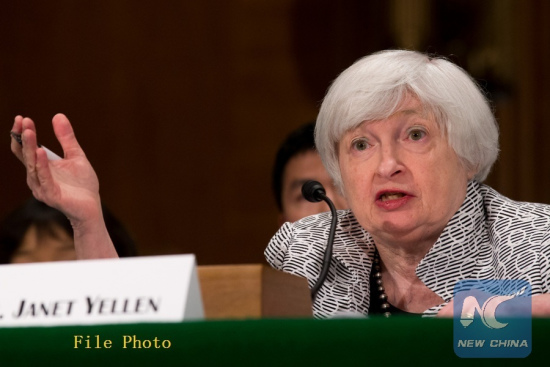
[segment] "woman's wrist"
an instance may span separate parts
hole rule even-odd
[[[76,254],[78,259],[111,258],[118,256],[108,232],[104,221],[101,204],[91,206],[86,211],[84,216],[81,212],[78,218],[69,218],[73,229],[73,234]]]

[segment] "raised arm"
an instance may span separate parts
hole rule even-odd
[[[27,173],[27,183],[35,198],[64,213],[70,221],[73,228],[75,248],[78,259],[84,259],[118,257],[108,233],[103,219],[99,191],[99,182],[95,172],[77,141],[69,120],[62,114],[57,114],[52,121],[55,134],[63,149],[64,157],[58,160],[48,160],[46,151],[37,145],[37,137],[35,125],[30,118],[16,117],[11,133],[21,134],[22,146],[12,136],[11,147],[12,151],[25,166]]]

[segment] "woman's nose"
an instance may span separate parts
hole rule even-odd
[[[379,154],[380,155],[379,162],[377,170],[378,175],[385,178],[390,178],[401,171],[401,166],[399,162],[398,151],[398,147],[394,144],[388,144],[380,149]]]

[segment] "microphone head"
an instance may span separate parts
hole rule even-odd
[[[326,195],[326,192],[322,184],[317,181],[309,180],[303,184],[302,189],[302,194],[307,201],[314,202],[319,202],[324,199],[318,194]]]

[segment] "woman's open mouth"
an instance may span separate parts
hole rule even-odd
[[[405,194],[400,192],[395,192],[397,193],[386,193],[382,194],[379,198],[382,202],[385,202],[391,200],[395,200],[401,198],[405,196]]]
[[[386,210],[394,210],[399,208],[405,205],[413,196],[407,193],[402,191],[389,190],[387,191],[378,192],[377,199],[375,202],[377,206]]]

